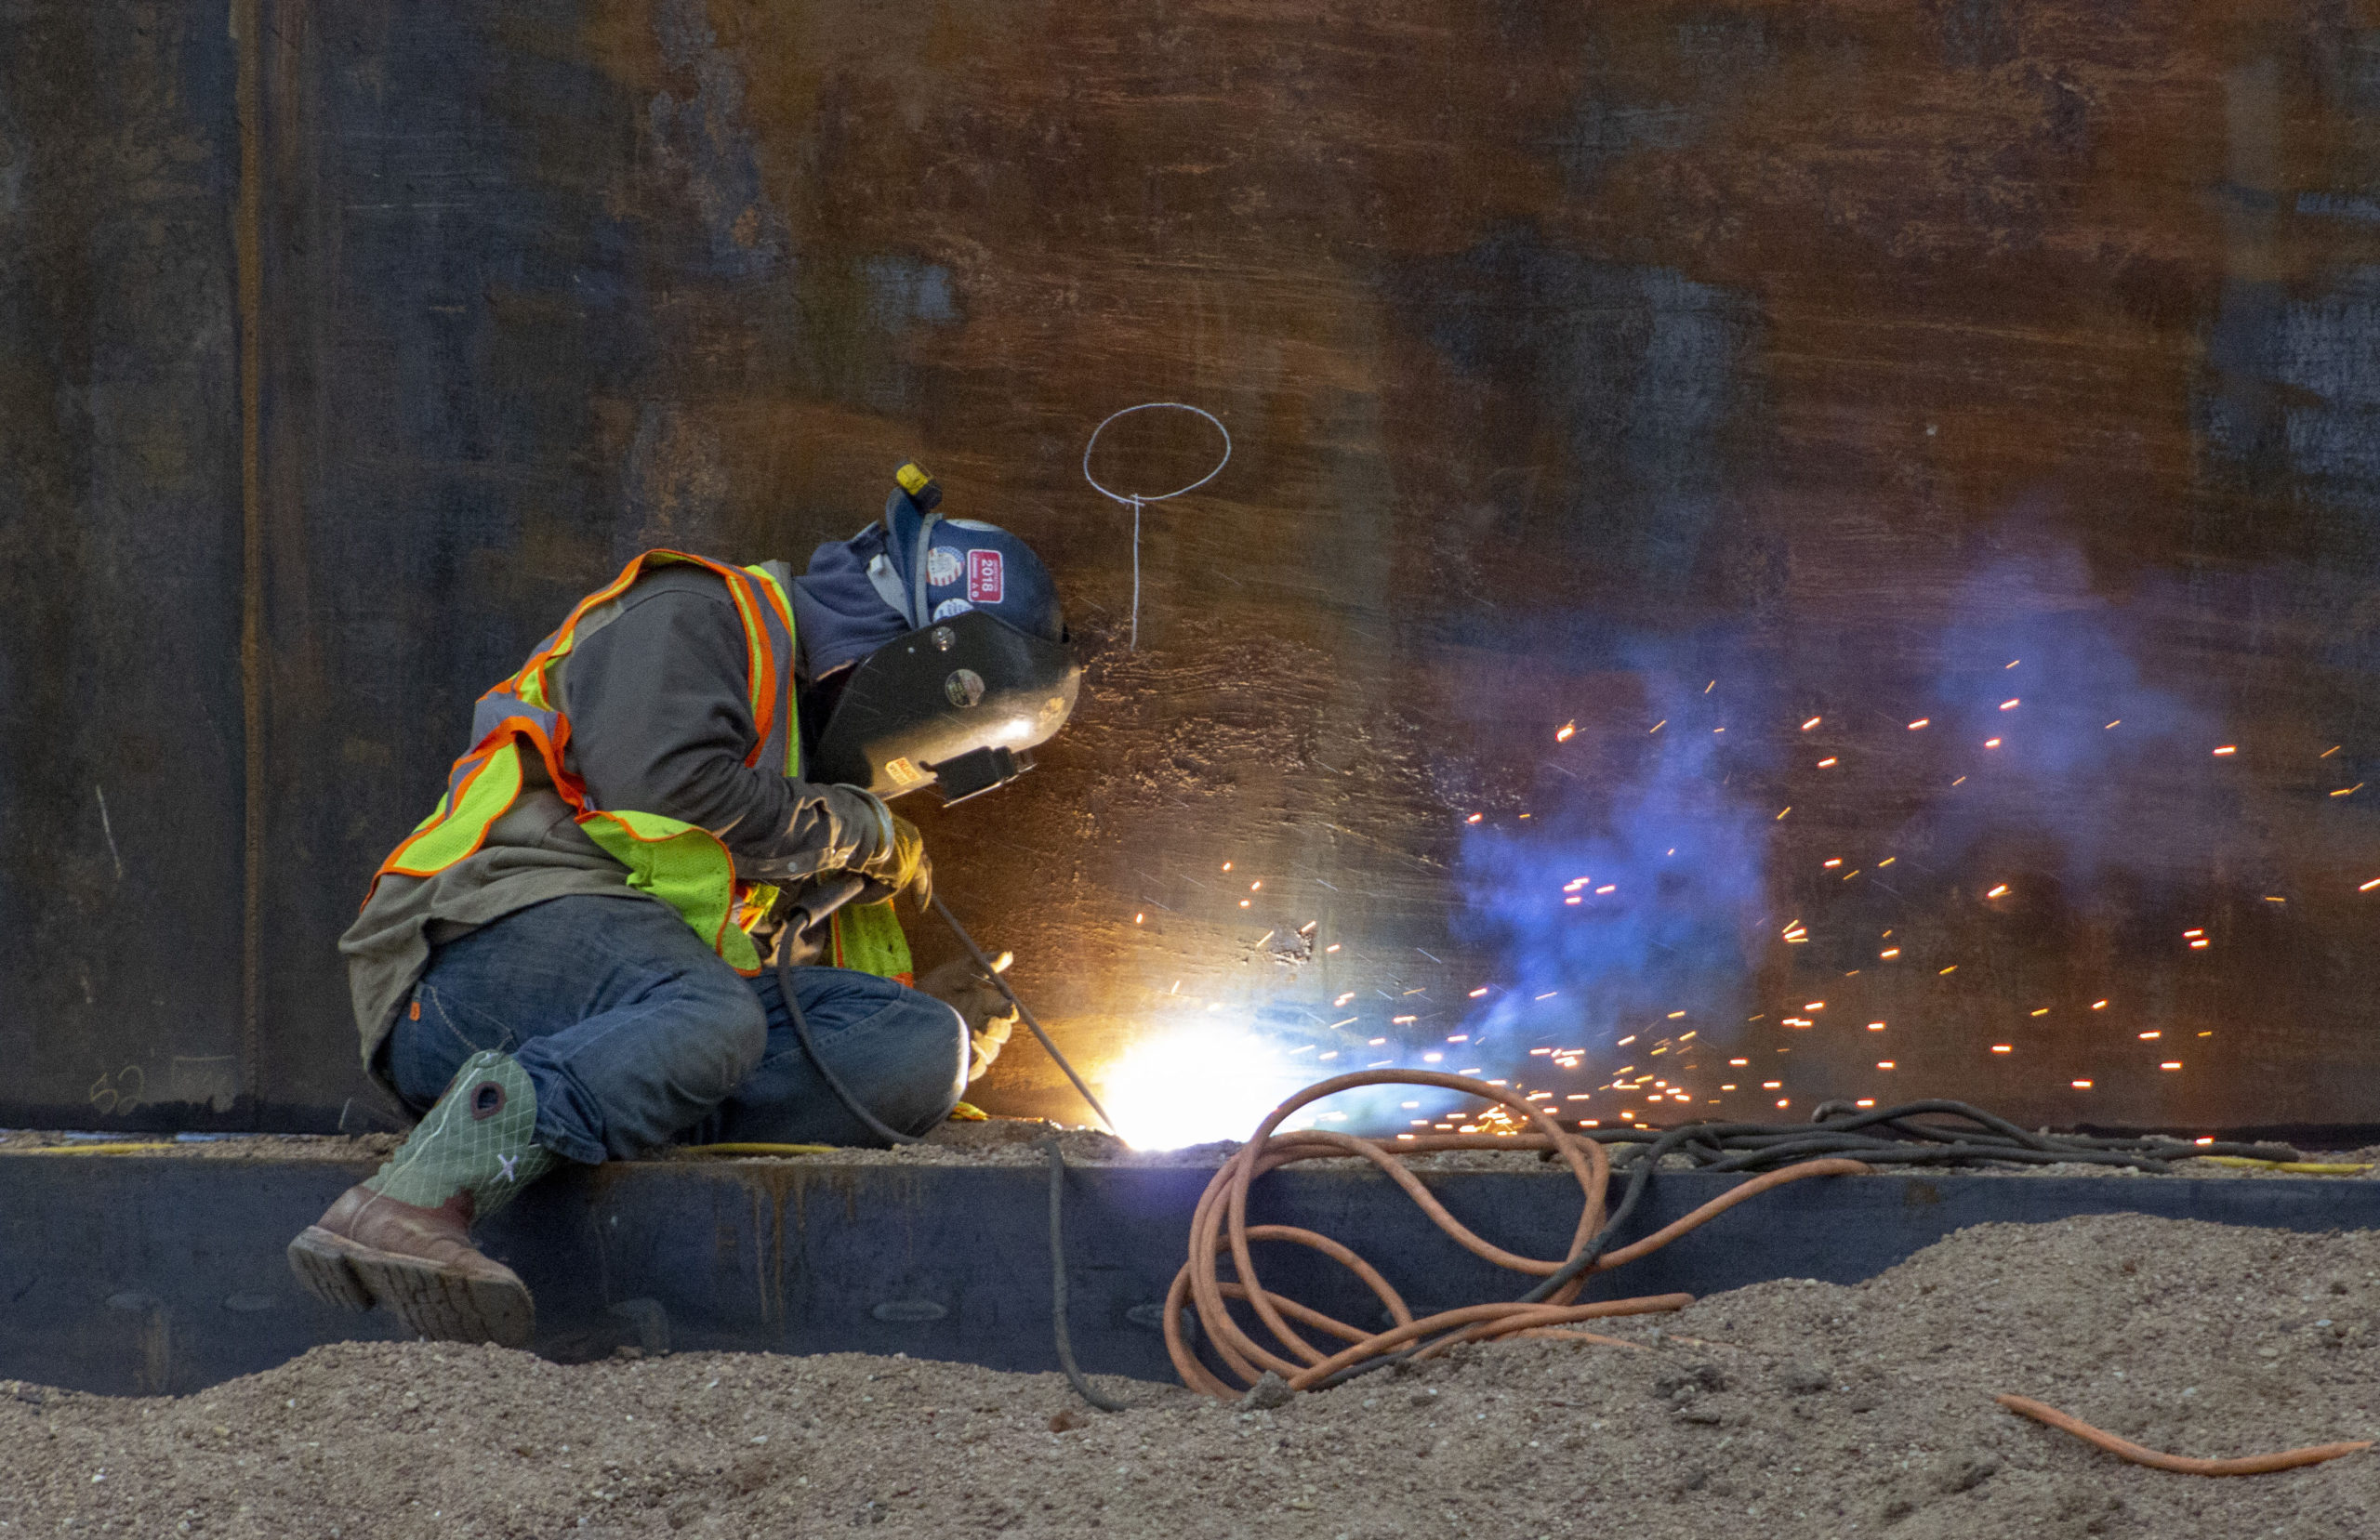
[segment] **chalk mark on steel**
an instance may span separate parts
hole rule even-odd
[[[1194,491],[1212,480],[1227,466],[1233,447],[1227,428],[1212,413],[1183,402],[1158,401],[1127,407],[1110,415],[1095,428],[1086,446],[1083,461],[1084,479],[1103,496],[1130,506],[1133,511],[1132,560],[1132,594],[1128,651],[1137,650],[1137,625],[1141,586],[1140,558],[1142,513],[1146,504],[1168,500]],[[1223,454],[1213,467],[1204,476],[1182,487],[1161,494],[1117,493],[1100,482],[1091,469],[1091,456],[1101,433],[1119,417],[1152,410],[1179,410],[1196,414],[1215,428],[1223,439]]]

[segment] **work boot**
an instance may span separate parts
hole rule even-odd
[[[503,1206],[521,1188],[555,1165],[558,1157],[534,1142],[536,1098],[525,1070],[509,1055],[485,1050],[469,1058],[419,1125],[375,1176],[347,1191],[286,1248],[293,1270],[309,1292],[326,1302],[360,1310],[384,1304],[424,1338],[526,1347],[534,1331],[534,1302],[519,1275],[473,1247],[468,1227]]]

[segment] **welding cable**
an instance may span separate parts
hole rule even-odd
[[[1122,1138],[1116,1123],[1030,1011],[949,909],[940,894],[936,893],[931,903],[978,966],[1018,1014],[1039,1043],[1112,1135]]]
[[[780,942],[776,950],[775,975],[787,1017],[807,1056],[842,1105],[867,1129],[894,1147],[924,1143],[922,1137],[906,1134],[890,1127],[863,1105],[823,1057],[796,998],[787,948]]]
[[[1640,1243],[1597,1260],[1593,1248],[1613,1232],[1604,1215],[1610,1164],[1599,1142],[1564,1130],[1550,1112],[1502,1087],[1435,1071],[1358,1072],[1316,1083],[1278,1106],[1211,1178],[1194,1214],[1188,1257],[1168,1291],[1164,1325],[1169,1354],[1185,1384],[1209,1395],[1228,1398],[1237,1393],[1208,1369],[1188,1345],[1179,1312],[1191,1302],[1203,1336],[1230,1373],[1251,1386],[1269,1369],[1297,1390],[1315,1389],[1403,1356],[1424,1357],[1461,1342],[1557,1327],[1607,1316],[1674,1310],[1690,1302],[1689,1295],[1666,1295],[1579,1304],[1575,1299],[1587,1273],[1645,1255],[1759,1191],[1806,1177],[1866,1172],[1863,1163],[1836,1157],[1765,1173]],[[1463,1148],[1515,1148],[1517,1139],[1449,1135],[1401,1137],[1393,1148],[1352,1136],[1313,1129],[1277,1133],[1279,1123],[1311,1102],[1360,1086],[1413,1085],[1448,1089],[1498,1102],[1539,1128],[1527,1143],[1564,1161],[1581,1190],[1581,1212],[1564,1259],[1525,1257],[1487,1242],[1458,1221],[1401,1162],[1412,1154]],[[1297,1162],[1351,1155],[1368,1160],[1396,1183],[1458,1244],[1499,1267],[1548,1279],[1526,1299],[1461,1307],[1418,1319],[1378,1270],[1336,1240],[1299,1227],[1247,1224],[1248,1193],[1257,1178]],[[1290,1242],[1320,1252],[1351,1270],[1382,1304],[1392,1323],[1386,1332],[1368,1332],[1263,1288],[1249,1245],[1261,1240]],[[1235,1301],[1253,1312],[1279,1351],[1250,1336],[1230,1311]],[[1290,1321],[1349,1344],[1328,1353],[1295,1329]],[[1226,1281],[1217,1270],[1227,1254],[1235,1275]]]
[[[2000,1394],[1994,1398],[2001,1406],[2070,1434],[2127,1461],[2167,1471],[2213,1477],[2244,1476],[2269,1473],[2316,1464],[2372,1448],[2373,1441],[2345,1441],[2243,1457],[2213,1459],[2177,1455],[2146,1448],[2095,1427],[2037,1401],[2011,1394]]]
[[[1063,1237],[1063,1196],[1065,1167],[1058,1138],[1054,1134],[1039,1141],[1047,1152],[1050,1174],[1049,1199],[1049,1231],[1052,1289],[1052,1319],[1055,1348],[1062,1367],[1077,1395],[1098,1411],[1112,1413],[1129,1410],[1130,1403],[1109,1398],[1093,1387],[1079,1368],[1073,1351],[1068,1323],[1068,1285]]]

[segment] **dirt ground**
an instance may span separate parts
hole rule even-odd
[[[2347,1540],[2380,1533],[2380,1454],[2265,1477],[2215,1481],[2133,1468],[1995,1407],[1992,1391],[2032,1395],[2156,1448],[2228,1456],[2380,1433],[2380,1231],[2306,1235],[2119,1215],[1964,1231],[1861,1286],[1784,1281],[1712,1296],[1680,1314],[1622,1327],[1642,1348],[1535,1342],[1483,1348],[1258,1412],[1173,1388],[1103,1378],[1135,1406],[1116,1416],[1078,1410],[1062,1378],[894,1358],[698,1354],[563,1367],[508,1349],[346,1343],[186,1398],[126,1401],[0,1383],[0,1533],[252,1536],[812,1536],[862,1530],[930,1540],[990,1533],[1374,1540],[1428,1535],[1678,1537],[1887,1535],[1908,1540],[2015,1540],[2016,1536]]]

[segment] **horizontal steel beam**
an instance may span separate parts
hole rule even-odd
[[[539,1302],[538,1352],[564,1362],[604,1356],[618,1349],[892,1352],[1018,1370],[1053,1370],[1044,1168],[790,1162],[617,1164],[550,1178],[484,1228],[485,1244],[530,1281]],[[386,1315],[353,1316],[318,1304],[297,1288],[281,1257],[285,1241],[369,1165],[324,1159],[13,1154],[0,1155],[0,1375],[110,1393],[179,1393],[279,1363],[322,1342],[400,1336]],[[1792,1185],[1740,1206],[1653,1256],[1597,1281],[1590,1296],[1726,1289],[1782,1276],[1858,1282],[1963,1226],[2116,1211],[2307,1231],[2380,1226],[2380,1182],[2322,1179],[1946,1176],[1827,1178]],[[1206,1170],[1086,1165],[1066,1175],[1066,1233],[1074,1346],[1088,1370],[1169,1379],[1160,1334],[1160,1300],[1183,1255],[1189,1219]],[[1377,1263],[1418,1310],[1518,1296],[1529,1282],[1482,1262],[1446,1239],[1390,1183],[1370,1171],[1306,1168],[1264,1178],[1250,1206],[1255,1222],[1295,1222],[1341,1238]],[[1456,1215],[1491,1241],[1528,1255],[1557,1256],[1577,1222],[1576,1186],[1554,1171],[1429,1173],[1422,1179]],[[1351,1277],[1303,1248],[1271,1246],[1259,1255],[1268,1284],[1358,1323],[1380,1312]],[[1657,1177],[1631,1232],[1647,1233],[1732,1185],[1735,1178],[1678,1172]]]

